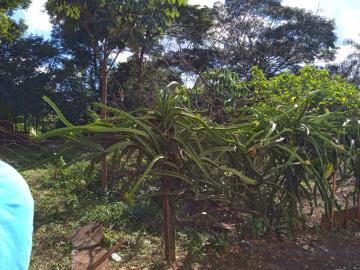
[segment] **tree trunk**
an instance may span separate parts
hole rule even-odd
[[[104,49],[104,54],[101,65],[101,102],[103,105],[107,105],[108,85],[107,68],[107,54]],[[107,115],[106,110],[107,109],[103,108],[101,110],[101,115],[103,119],[106,119]]]
[[[107,99],[108,91],[107,65],[107,49],[105,44],[104,46],[104,51],[103,58],[101,64],[101,102],[103,105],[107,105]],[[105,154],[101,161],[101,186],[104,191],[107,190],[108,186],[108,170],[106,160],[106,156]],[[107,113],[105,108],[101,108],[101,117],[104,119],[108,118],[107,117]]]
[[[138,63],[139,81],[139,88],[141,93],[144,94],[144,55],[145,53],[143,49],[142,48],[138,58]]]
[[[168,178],[164,177],[162,180],[162,190],[164,194],[163,197],[163,213],[164,233],[165,251],[165,255],[166,261],[170,264],[174,263],[176,261],[175,244],[175,231],[173,213],[169,197],[169,195],[171,191],[170,183]]]

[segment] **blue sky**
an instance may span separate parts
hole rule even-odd
[[[338,61],[342,60],[351,50],[349,47],[342,46],[344,39],[348,39],[350,38],[360,42],[359,32],[360,34],[360,0],[283,0],[283,5],[293,6],[307,9],[329,18],[335,19],[337,27],[337,34],[339,38],[338,45],[340,48],[338,55]],[[16,13],[16,17],[24,19],[29,28],[30,33],[41,35],[46,37],[50,37],[51,26],[48,15],[44,11],[44,4],[47,0],[32,0],[32,3],[28,10],[24,11],[19,11]],[[206,5],[211,6],[217,1],[213,0],[189,0],[190,4]]]

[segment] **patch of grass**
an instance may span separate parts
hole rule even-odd
[[[50,168],[39,169],[23,172],[23,175],[29,184],[35,203],[35,213],[32,257],[30,269],[38,270],[61,269],[69,269],[71,258],[71,245],[68,240],[69,236],[78,225],[78,219],[81,214],[79,201],[77,196],[71,190],[55,186],[60,185],[53,176],[54,171]]]
[[[29,184],[35,201],[35,214],[32,257],[30,269],[35,270],[55,270],[70,269],[71,259],[72,248],[68,238],[76,229],[83,225],[96,220],[102,221],[104,225],[105,238],[105,244],[110,247],[120,239],[124,241],[124,245],[118,252],[123,260],[116,266],[127,267],[135,266],[140,267],[149,267],[149,265],[163,263],[160,210],[157,204],[150,200],[137,203],[132,207],[118,200],[110,199],[98,191],[98,178],[96,173],[89,178],[84,173],[85,165],[77,165],[66,169],[55,168],[51,166],[41,169],[25,171],[23,175]]]

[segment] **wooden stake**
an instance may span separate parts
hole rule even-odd
[[[119,240],[114,246],[97,260],[97,261],[90,265],[88,269],[90,270],[94,270],[99,266],[114,253],[123,245],[123,241],[121,240]]]
[[[174,224],[173,213],[170,201],[169,194],[171,193],[171,189],[169,180],[166,176],[162,180],[163,201],[164,234],[165,250],[165,257],[167,262],[171,265],[176,261],[175,242],[175,229]]]

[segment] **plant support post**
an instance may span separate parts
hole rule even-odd
[[[170,182],[168,178],[164,177],[162,180],[163,200],[163,213],[164,231],[165,251],[165,255],[166,261],[170,264],[174,263],[176,261],[175,248],[175,232],[173,215],[169,195],[171,191]]]

